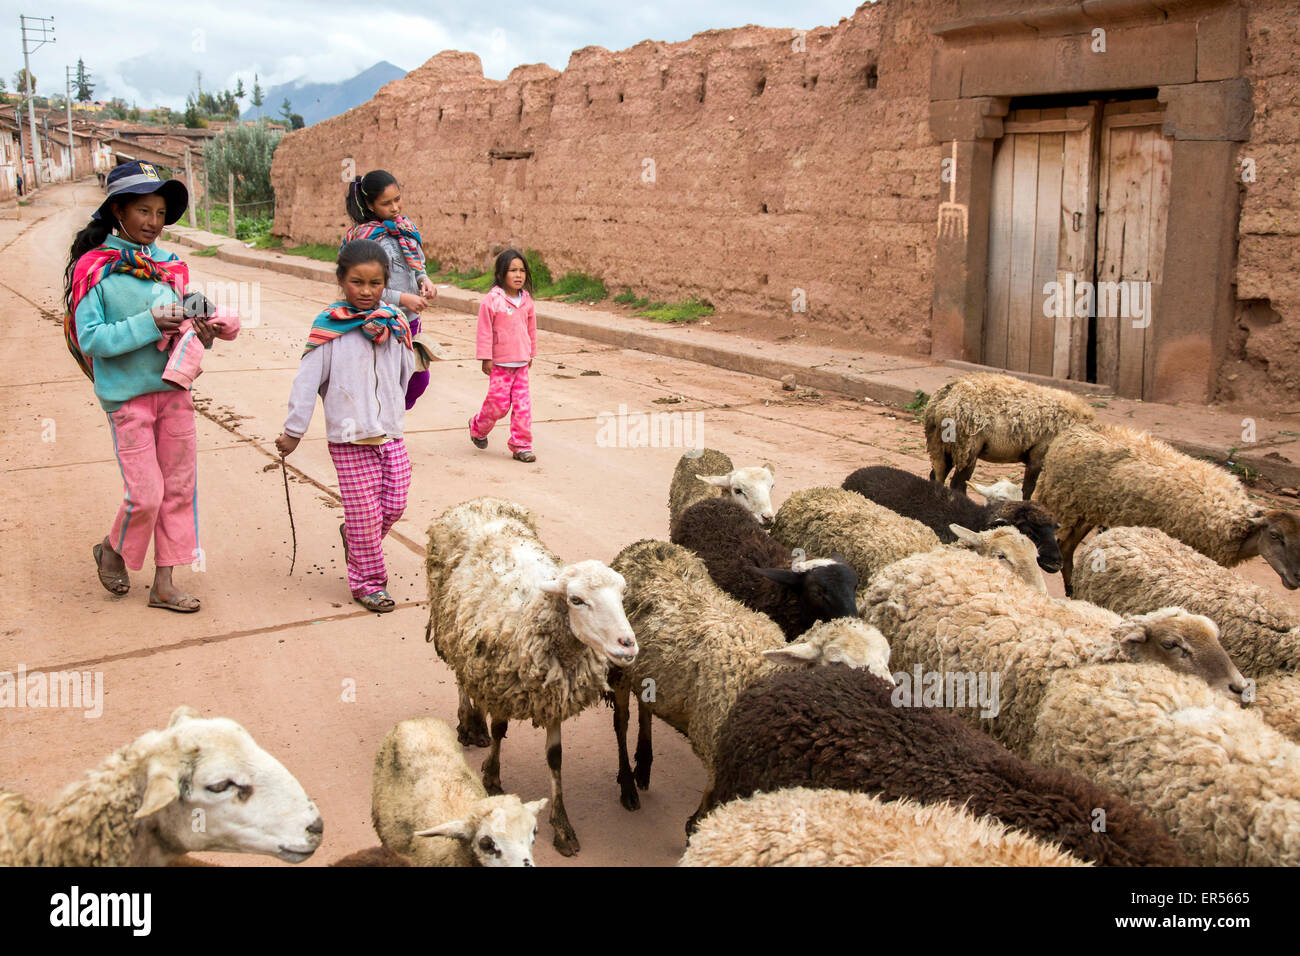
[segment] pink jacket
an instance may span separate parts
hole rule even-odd
[[[480,302],[476,342],[476,359],[497,362],[527,362],[536,356],[536,319],[533,301],[527,291],[522,291],[522,303],[517,307],[506,298],[506,293],[498,286],[494,286]]]

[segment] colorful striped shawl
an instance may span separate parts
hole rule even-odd
[[[82,255],[75,264],[71,294],[71,310],[65,314],[63,323],[66,343],[72,356],[85,375],[93,381],[93,366],[91,357],[82,352],[78,341],[75,316],[78,305],[95,285],[114,272],[121,272],[172,286],[179,298],[183,297],[189,281],[188,267],[184,261],[170,252],[167,259],[155,260],[136,250],[121,250],[106,246],[100,246]]]
[[[386,234],[392,236],[398,243],[407,262],[417,274],[425,274],[425,257],[422,247],[421,235],[410,219],[404,216],[398,216],[395,220],[371,221],[354,225],[349,228],[340,247],[351,241],[358,239],[374,239],[378,236]]]
[[[391,331],[403,345],[412,349],[412,340],[409,324],[403,313],[396,307],[385,302],[372,311],[357,310],[345,301],[338,301],[327,307],[313,320],[304,354],[348,332],[358,328],[377,345],[386,341]]]

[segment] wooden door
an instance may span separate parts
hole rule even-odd
[[[1121,397],[1142,397],[1145,384],[1150,382],[1153,351],[1148,338],[1159,307],[1169,194],[1172,141],[1161,135],[1159,104],[1152,100],[1107,104],[1101,121],[1096,308],[1096,381],[1112,386]]]
[[[1053,377],[1083,379],[1087,369],[1088,315],[1074,316],[1072,296],[1063,310],[1059,294],[1053,300],[1052,283],[1070,289],[1075,282],[1091,278],[1094,258],[1096,175],[1093,155],[1099,105],[1012,112],[1004,122],[1004,135],[997,145],[993,162],[989,249],[989,280],[983,344],[984,364]]]

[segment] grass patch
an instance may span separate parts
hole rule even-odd
[[[929,395],[921,389],[916,389],[912,402],[904,407],[906,411],[918,414],[923,411],[929,400]]]
[[[312,243],[282,250],[287,254],[296,255],[326,262],[336,262],[338,257],[338,247],[334,244]]]
[[[535,289],[540,289],[551,286],[554,282],[548,266],[543,261],[539,252],[532,249],[526,249],[523,254]]]
[[[552,284],[545,286],[536,286],[537,297],[555,299],[568,302],[589,301],[602,301],[608,297],[608,292],[602,280],[579,272],[570,272]]]
[[[612,299],[616,303],[630,306],[636,309],[646,309],[651,305],[650,300],[646,297],[637,297],[629,288]],[[664,303],[656,303],[656,307],[662,307]]]
[[[220,247],[214,244],[192,254],[195,256],[210,257],[215,257]]]
[[[701,318],[713,314],[714,307],[706,301],[695,299],[689,299],[678,303],[669,303],[659,302],[649,303],[645,309],[636,313],[639,316],[666,323],[688,323],[697,321]]]

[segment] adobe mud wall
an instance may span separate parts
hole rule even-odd
[[[808,318],[855,329],[894,348],[928,351],[939,149],[927,129],[932,21],[952,14],[951,3],[885,0],[860,9],[837,26],[794,36],[791,29],[751,27],[706,32],[680,43],[645,42],[617,53],[593,46],[575,52],[562,74],[543,65],[519,67],[503,82],[485,79],[474,54],[444,52],[348,113],[289,135],[275,153],[276,233],[300,241],[336,242],[345,227],[343,173],[350,158],[359,174],[377,166],[390,170],[402,182],[405,212],[421,227],[429,254],[449,266],[481,268],[505,243],[539,249],[555,275],[574,269],[601,276],[613,293],[626,287],[657,299],[706,298],[720,309],[791,313],[797,289],[806,295]]]

